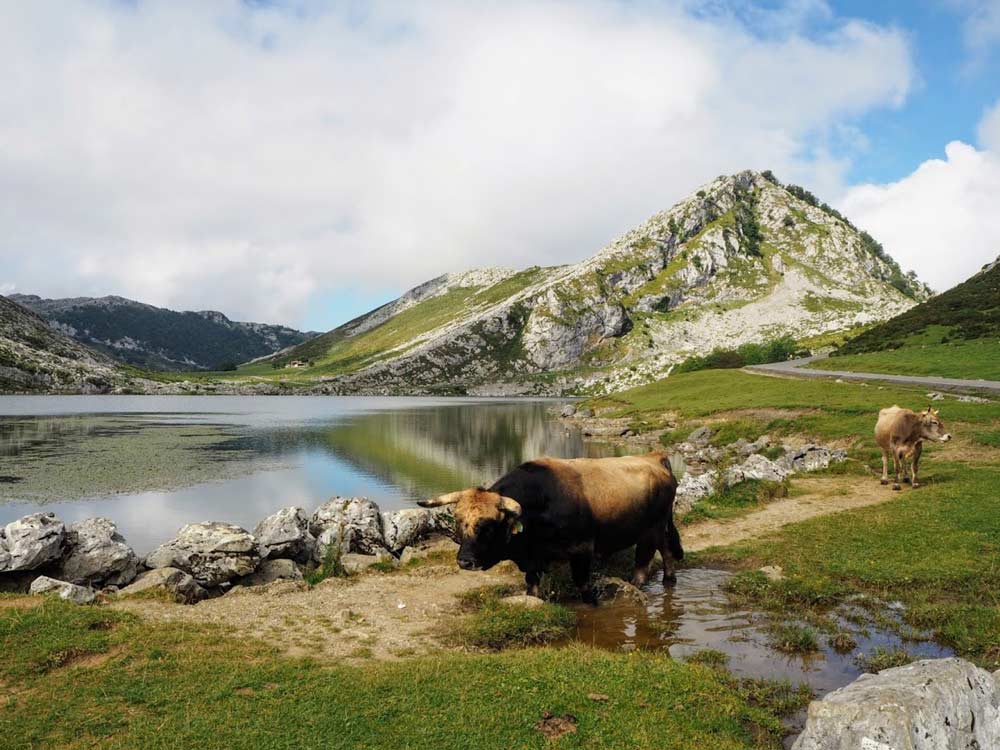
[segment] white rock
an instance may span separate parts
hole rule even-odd
[[[760,454],[752,454],[737,466],[730,468],[727,472],[727,484],[733,484],[747,480],[760,480],[780,482],[786,478],[792,472],[787,468],[771,460]]]
[[[374,554],[377,550],[386,548],[382,527],[382,518],[378,506],[367,498],[352,498],[334,497],[319,507],[314,513],[310,522],[310,531],[318,540],[324,532],[333,529],[338,537],[346,540],[351,552],[366,554]]]
[[[857,750],[861,748],[903,750],[968,750],[1000,747],[1000,686],[994,676],[960,658],[922,660],[905,666],[885,670],[876,675],[863,675],[850,684],[809,705],[806,727],[793,746],[793,750]]]
[[[716,489],[719,474],[714,470],[710,470],[697,476],[689,472],[685,474],[679,483],[675,499],[675,512],[682,514],[688,512],[697,501],[714,493]]]
[[[139,558],[119,533],[115,524],[107,518],[91,518],[70,525],[65,534],[66,552],[58,566],[58,577],[73,583],[97,586],[111,585],[124,586],[136,578],[139,566]]]
[[[25,516],[6,525],[0,534],[0,572],[31,570],[57,559],[61,555],[65,534],[65,526],[52,512],[40,512]]]
[[[61,599],[78,604],[88,604],[94,601],[95,595],[92,589],[45,576],[40,576],[31,583],[29,593],[34,595],[52,593],[56,593]]]
[[[309,520],[302,508],[291,506],[281,509],[261,521],[254,529],[254,534],[260,549],[261,557],[267,559],[284,558],[305,562],[312,558],[316,541],[309,528]]]
[[[256,568],[260,560],[255,538],[246,530],[237,526],[220,522],[205,522],[185,525],[174,539],[162,545],[147,556],[146,565],[151,568],[173,567],[189,573],[200,585],[211,588],[252,573]]]
[[[142,574],[131,584],[119,590],[118,595],[124,597],[159,588],[165,589],[174,595],[177,601],[184,603],[193,603],[207,597],[207,592],[189,574],[176,568],[164,567],[148,571]]]
[[[430,509],[414,508],[409,508],[395,511],[382,513],[382,522],[385,545],[390,551],[397,553],[406,547],[412,545],[436,530],[435,515]]]
[[[500,603],[512,606],[522,607],[528,609],[534,609],[544,606],[545,601],[541,598],[525,594],[511,595],[500,599]]]
[[[266,585],[278,580],[287,580],[298,581],[303,579],[302,572],[293,560],[284,558],[270,559],[262,561],[255,572],[243,578],[238,579],[237,583],[242,586],[257,586]]]

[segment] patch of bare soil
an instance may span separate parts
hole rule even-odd
[[[698,551],[716,546],[726,546],[750,539],[766,536],[789,524],[800,522],[808,519],[886,502],[900,496],[888,487],[880,485],[879,480],[853,476],[795,478],[793,487],[798,491],[795,496],[773,501],[760,510],[738,518],[724,521],[706,521],[681,528],[682,543],[686,550]]]
[[[218,624],[236,635],[258,638],[294,656],[310,656],[321,659],[370,658],[388,659],[430,653],[443,647],[434,635],[448,619],[460,616],[458,595],[475,588],[524,580],[511,565],[500,566],[488,572],[462,572],[453,564],[429,564],[409,571],[384,574],[370,573],[351,578],[330,578],[311,589],[302,582],[279,582],[265,587],[238,589],[222,597],[189,606],[154,600],[126,599],[111,605],[156,621]]]
[[[577,732],[577,721],[576,717],[570,714],[565,714],[561,716],[555,716],[549,712],[545,712],[540,720],[536,725],[536,729],[544,735],[547,739],[554,740],[566,734]]]

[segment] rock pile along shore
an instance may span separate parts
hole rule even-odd
[[[311,516],[299,507],[284,507],[261,521],[252,532],[232,524],[214,521],[184,525],[177,534],[141,559],[118,532],[116,525],[107,518],[90,518],[67,526],[51,511],[27,515],[0,528],[0,591],[51,593],[77,603],[92,603],[97,591],[127,595],[155,589],[167,589],[178,601],[189,603],[224,593],[235,586],[262,585],[280,579],[301,579],[306,566],[321,565],[331,554],[347,572],[356,572],[378,562],[404,561],[413,554],[412,545],[436,535],[452,536],[455,528],[451,508],[427,510],[416,508],[385,512],[365,497],[335,497],[320,506]]]

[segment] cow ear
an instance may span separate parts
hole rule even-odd
[[[458,503],[464,491],[458,491],[449,493],[431,499],[418,501],[418,505],[425,508],[431,508]]]
[[[505,496],[501,496],[498,502],[498,509],[503,513],[514,518],[519,518],[522,513],[521,505],[516,501],[511,498]]]

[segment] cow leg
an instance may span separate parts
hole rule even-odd
[[[882,451],[882,469],[881,484],[886,485],[889,483],[888,472],[889,454],[887,450],[883,448]]]
[[[892,446],[894,467],[894,481],[892,489],[898,492],[901,488],[900,481],[900,476],[903,459],[903,450],[897,445]]]
[[[922,442],[917,442],[914,448],[912,456],[912,468],[911,472],[912,478],[912,487],[916,488],[920,486],[918,479],[918,467],[919,461],[922,451]]]
[[[655,534],[652,532],[641,537],[636,545],[635,558],[635,565],[632,584],[637,587],[642,586],[647,580],[649,567],[653,560],[656,550],[658,546],[662,548],[662,544],[659,544]]]
[[[597,606],[597,599],[590,582],[590,578],[592,557],[590,551],[575,553],[570,556],[570,565],[573,582],[580,594],[582,601]]]
[[[676,583],[675,564],[678,558],[675,557],[676,550],[680,548],[680,540],[675,526],[671,521],[660,538],[660,544],[659,548],[663,564],[663,575],[662,579],[664,587]],[[671,549],[671,535],[677,538],[674,539],[676,549]],[[683,551],[679,552],[683,557]]]
[[[525,572],[526,590],[527,596],[540,597],[540,584],[542,573],[536,569],[530,569]]]

